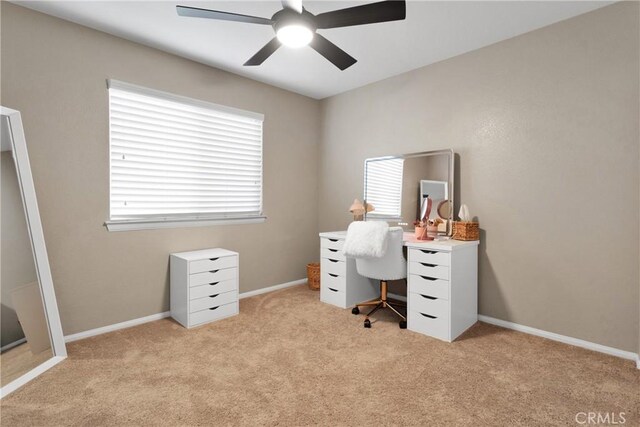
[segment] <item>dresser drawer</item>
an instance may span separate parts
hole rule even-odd
[[[423,249],[411,249],[410,257],[411,261],[420,262],[435,265],[450,266],[450,252],[438,251]]]
[[[449,278],[449,267],[445,266],[435,265],[426,263],[414,262],[413,261],[409,263],[409,274],[414,274],[428,277],[432,278],[448,280]]]
[[[192,274],[223,269],[227,268],[236,267],[238,266],[238,260],[237,256],[224,256],[226,257],[221,257],[192,261],[189,264],[189,273]]]
[[[189,299],[192,300],[205,297],[212,295],[228,292],[233,290],[237,291],[237,281],[234,279],[217,282],[213,282],[198,286],[191,287],[189,291]]]
[[[408,293],[416,293],[449,300],[450,290],[450,286],[449,281],[411,274],[410,273],[408,281]]]
[[[345,261],[346,259],[342,250],[339,249],[323,248],[321,250],[321,258],[333,259],[336,260]]]
[[[335,273],[322,272],[321,277],[321,282],[322,286],[324,286],[344,292],[346,291],[346,277],[343,275],[333,274]]]
[[[449,309],[449,302],[444,299],[440,299],[433,297],[415,293],[410,293],[408,297],[408,310],[413,311],[419,311],[422,313],[440,318],[441,317],[449,317],[450,310]]]
[[[324,275],[324,273],[329,273],[340,276],[345,277],[346,271],[346,262],[342,261],[327,259],[321,259],[321,271]]]
[[[217,294],[212,295],[190,301],[189,306],[189,312],[193,313],[211,308],[220,306],[234,302],[238,301],[238,294],[236,290],[228,292]]]
[[[449,317],[437,317],[429,315],[416,311],[409,311],[408,316],[408,329],[423,334],[446,341],[450,341],[449,326]]]
[[[346,308],[346,293],[323,285],[321,285],[321,293],[320,298],[322,302],[334,305],[342,308]]]
[[[321,241],[321,247],[324,248],[328,248],[333,249],[342,250],[344,245],[344,240],[342,239],[338,239],[322,238]]]
[[[189,313],[189,323],[191,327],[204,323],[238,314],[239,310],[239,305],[237,301],[232,303],[220,306],[214,309],[207,309],[194,313]]]
[[[205,272],[193,274],[189,276],[189,286],[198,286],[231,279],[235,279],[237,275],[237,268],[230,268]]]

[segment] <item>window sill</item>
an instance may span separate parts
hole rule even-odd
[[[228,225],[251,224],[262,223],[266,221],[266,216],[258,216],[254,217],[217,219],[196,219],[192,218],[176,219],[148,219],[126,220],[106,220],[104,224],[108,231],[131,231],[170,228],[197,227],[220,225]]]

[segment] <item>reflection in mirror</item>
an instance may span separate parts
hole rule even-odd
[[[428,196],[432,201],[432,207],[429,219],[435,219],[439,218],[443,220],[438,226],[438,234],[445,235],[451,235],[453,215],[453,200],[454,154],[452,150],[441,150],[429,152],[367,159],[365,163],[365,202],[374,206],[374,210],[367,214],[367,219],[374,219],[383,220],[403,226],[406,231],[413,231],[413,222],[421,217],[420,209],[423,205],[423,200]]]
[[[0,234],[1,238],[0,259],[0,336],[1,340],[0,363],[0,384],[4,386],[52,357],[53,355],[47,322],[27,225],[17,173],[8,138],[6,117],[2,117],[2,150],[0,154]]]

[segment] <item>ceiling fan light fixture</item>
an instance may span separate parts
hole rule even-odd
[[[313,38],[314,33],[309,27],[299,24],[288,24],[290,25],[285,25],[277,29],[276,35],[278,40],[285,46],[293,48],[299,48],[308,45]]]

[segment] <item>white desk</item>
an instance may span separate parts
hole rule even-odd
[[[410,330],[450,342],[471,326],[477,322],[477,255],[478,241],[425,241],[417,240],[413,233],[404,233],[404,244],[407,248],[408,259],[407,268],[407,325]],[[346,231],[320,233],[321,243],[321,282],[320,297],[322,302],[335,305],[342,308],[352,308],[355,304],[379,297],[379,282],[359,275],[356,270],[355,259],[346,257],[342,252]]]

